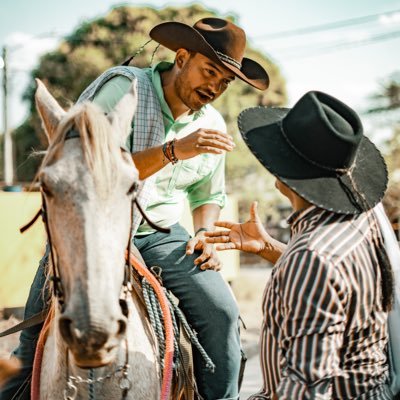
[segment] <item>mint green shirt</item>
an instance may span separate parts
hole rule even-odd
[[[170,163],[156,173],[156,189],[146,209],[146,213],[152,221],[163,227],[168,227],[176,223],[180,220],[183,209],[183,202],[187,197],[192,211],[205,204],[217,204],[222,208],[225,203],[225,176],[224,171],[225,155],[202,154],[187,160],[180,160],[174,166]],[[200,110],[189,115],[182,116],[175,120],[164,98],[161,81],[160,72],[171,67],[171,63],[161,62],[154,67],[145,69],[155,88],[160,101],[165,131],[165,141],[184,137],[200,128],[218,130],[226,133],[226,125],[221,115],[210,105],[206,105]],[[110,112],[129,89],[131,84],[130,80],[122,75],[111,79],[103,86],[96,96],[93,102],[97,104],[106,112]],[[137,230],[137,235],[145,235],[155,231],[145,222]]]

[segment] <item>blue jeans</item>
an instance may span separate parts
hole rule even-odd
[[[156,265],[162,268],[162,277],[164,285],[179,299],[179,305],[185,314],[189,323],[196,331],[200,342],[216,366],[215,373],[208,372],[201,356],[194,347],[194,369],[199,392],[205,400],[238,399],[238,381],[241,357],[238,324],[239,312],[235,301],[229,289],[219,273],[214,271],[201,271],[193,262],[198,255],[185,255],[186,245],[190,237],[184,228],[177,224],[172,226],[170,234],[157,232],[146,236],[134,238],[134,243],[140,252],[147,266],[151,267]],[[22,332],[20,336],[20,345],[13,353],[20,358],[24,366],[20,375],[9,381],[0,394],[0,400],[11,400],[18,390],[21,396],[17,395],[15,399],[29,400],[30,378],[37,338],[41,327],[37,326]],[[47,255],[42,260],[32,285],[26,306],[25,316],[28,317],[42,310],[44,306],[42,291],[44,283],[44,269]]]
[[[134,243],[140,252],[147,266],[158,266],[162,268],[162,279],[165,287],[171,291],[179,300],[179,306],[184,313],[190,325],[196,330],[200,342],[216,366],[215,373],[207,372],[201,356],[194,347],[194,370],[199,392],[205,400],[230,399],[238,399],[238,383],[241,355],[238,325],[239,313],[236,303],[227,285],[224,281],[220,273],[211,270],[203,271],[194,265],[194,260],[199,254],[186,255],[186,245],[190,237],[184,228],[177,224],[172,226],[170,234],[157,232],[143,237],[135,237]]]

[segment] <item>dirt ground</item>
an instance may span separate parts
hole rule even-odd
[[[249,357],[254,351],[258,340],[262,317],[261,306],[261,301],[264,288],[270,274],[270,267],[259,265],[256,267],[241,267],[239,276],[232,282],[232,289],[238,301],[242,319],[248,329],[241,328],[241,334],[243,345],[250,352]],[[0,358],[8,358],[11,351],[15,348],[18,343],[19,334],[17,333],[0,339]],[[14,317],[4,320],[0,313],[0,332],[16,324],[20,321]]]

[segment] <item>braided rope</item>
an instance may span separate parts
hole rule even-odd
[[[173,333],[172,320],[167,298],[166,297],[162,287],[153,274],[149,271],[147,267],[140,262],[133,254],[127,254],[127,259],[129,256],[129,264],[138,272],[140,276],[147,279],[154,290],[160,303],[160,306],[163,312],[164,319],[163,320],[165,328],[165,352],[163,373],[160,400],[168,400],[170,394],[173,370],[174,345],[173,344]]]
[[[165,337],[162,322],[162,313],[159,306],[157,301],[156,301],[154,292],[151,287],[148,281],[143,277],[142,284],[142,289],[147,310],[149,315],[150,321],[156,335],[159,348],[159,361],[161,365],[162,370],[164,366],[165,346]]]
[[[168,301],[171,313],[174,335],[174,347],[175,357],[174,370],[179,366],[179,345],[178,341],[179,335],[179,330],[177,322],[177,318],[178,318],[186,332],[191,342],[198,350],[204,360],[206,369],[213,373],[215,370],[215,365],[197,338],[197,333],[189,325],[183,313],[175,303],[171,294],[164,288],[163,289]],[[161,328],[163,327],[162,323],[163,315],[157,300],[153,289],[146,279],[147,278],[143,278],[142,285],[145,302],[149,315],[150,321],[155,331],[159,345],[160,353],[160,359],[163,360],[165,348],[164,343],[164,334]]]
[[[88,384],[89,400],[93,400],[95,399],[94,394],[94,386],[93,381],[95,378],[95,373],[93,368],[90,368],[89,373],[89,377],[90,381]]]
[[[206,365],[206,369],[213,373],[215,372],[215,365],[203,347],[200,343],[197,337],[197,333],[189,325],[185,316],[178,306],[173,302],[172,296],[169,292],[164,289],[166,296],[174,311],[173,315],[176,315],[179,319],[189,338],[191,342],[197,349],[201,355]]]

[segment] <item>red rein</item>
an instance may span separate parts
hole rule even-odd
[[[170,394],[173,370],[173,365],[174,347],[173,342],[174,338],[172,320],[168,302],[161,285],[151,272],[135,257],[131,254],[130,259],[130,263],[141,276],[146,278],[154,290],[160,303],[164,318],[165,337],[166,345],[165,357],[164,362],[163,377],[161,389],[160,400],[168,400]],[[40,400],[40,379],[41,369],[44,347],[50,323],[54,315],[54,312],[49,312],[39,337],[36,349],[32,375],[31,394],[31,400]]]

